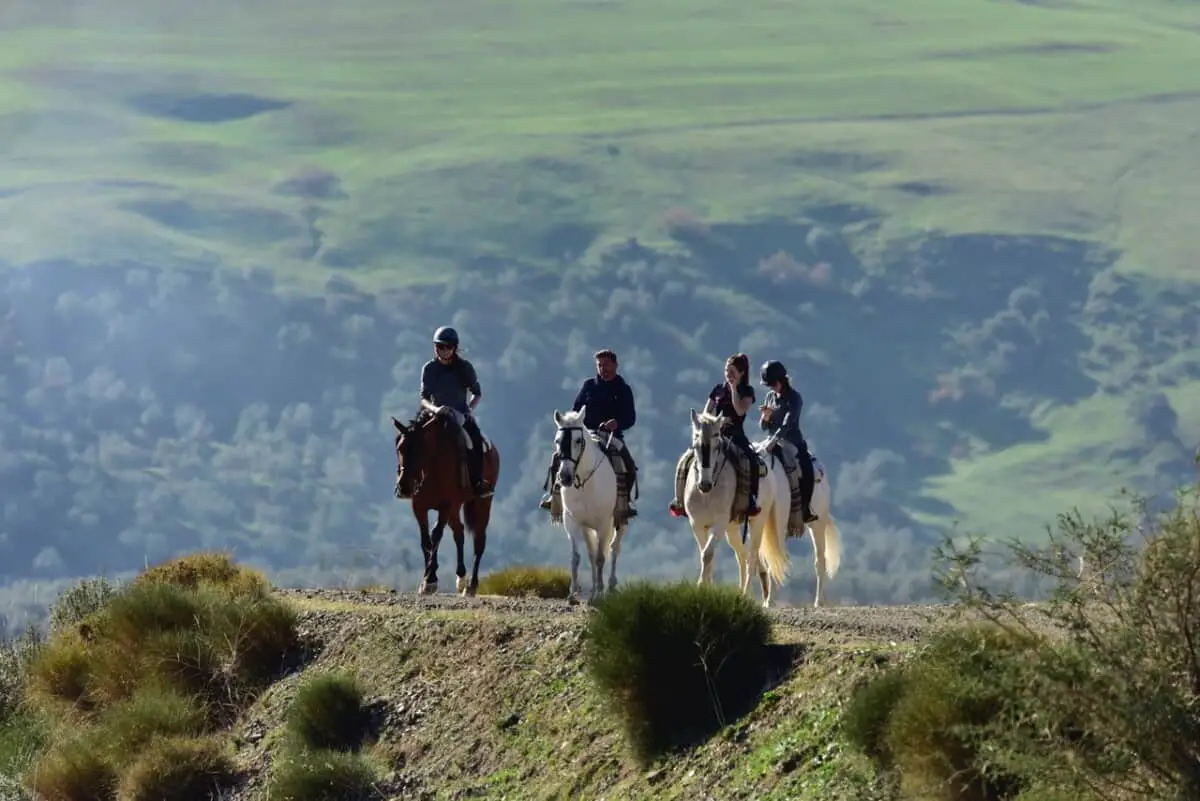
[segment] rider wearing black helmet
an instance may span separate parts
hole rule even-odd
[[[442,325],[434,334],[435,357],[424,365],[421,373],[420,396],[422,409],[432,413],[451,414],[471,439],[472,447],[468,455],[468,471],[477,496],[481,498],[489,497],[494,491],[482,477],[483,447],[482,434],[472,413],[481,399],[481,387],[473,365],[458,354],[459,336],[454,328]],[[406,481],[402,491],[411,494],[411,483]],[[404,462],[409,463],[407,454]]]
[[[801,470],[800,490],[805,523],[811,523],[819,518],[811,512],[811,503],[815,486],[815,473],[808,447],[799,427],[799,419],[803,403],[800,393],[791,386],[786,367],[781,362],[773,360],[763,364],[760,376],[762,383],[770,389],[761,408],[760,427],[769,433],[781,431],[782,438],[796,447],[799,466]],[[780,455],[787,469],[786,449],[780,448]]]

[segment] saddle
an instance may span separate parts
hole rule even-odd
[[[470,473],[467,462],[473,447],[473,443],[469,434],[464,426],[459,424],[453,416],[446,416],[444,421],[459,435],[456,439],[458,446],[460,484],[463,489],[471,488]],[[487,454],[493,447],[487,436],[481,431],[481,440],[483,447],[483,454]],[[418,420],[421,425],[428,423],[435,415],[427,414]]]
[[[608,435],[600,432],[589,431],[590,440],[604,455],[612,468],[616,479],[616,501],[614,509],[614,525],[620,527],[626,524],[630,518],[629,505],[631,498],[636,499],[638,492],[636,474],[631,482],[624,460],[620,454],[621,443],[609,446],[610,439]],[[550,515],[552,523],[559,524],[562,520],[562,500],[555,474],[555,469],[553,465],[548,469],[546,481],[542,489],[547,490],[552,486]]]
[[[736,488],[730,514],[731,522],[745,522],[749,515],[750,461],[747,454],[730,442],[724,444],[724,454],[729,464],[733,465],[736,478]],[[689,448],[683,455],[678,464],[675,478],[677,498],[682,499],[685,493],[687,475],[695,458],[695,452]],[[768,475],[769,464],[763,454],[756,452],[755,457],[760,480]]]

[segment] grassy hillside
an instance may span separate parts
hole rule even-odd
[[[685,441],[686,407],[700,405],[728,352],[787,359],[806,398],[806,428],[834,480],[835,506],[850,540],[842,599],[894,601],[925,597],[930,532],[959,520],[972,529],[1033,535],[1063,507],[1098,508],[1122,485],[1173,486],[1200,437],[1200,375],[1191,212],[1200,196],[1200,73],[1193,69],[1200,10],[1184,2],[930,0],[908,3],[628,3],[606,0],[434,3],[232,3],[165,9],[151,3],[24,3],[4,12],[0,42],[0,126],[7,158],[0,179],[0,249],[7,266],[0,357],[6,510],[0,538],[10,580],[122,571],[191,547],[237,547],[284,578],[315,569],[344,576],[349,555],[404,587],[416,571],[415,530],[406,509],[388,497],[393,466],[386,416],[408,410],[434,325],[458,324],[488,390],[481,418],[505,457],[490,563],[564,560],[563,537],[536,511],[553,407],[567,405],[596,347],[615,347],[643,408],[632,442],[642,467],[643,515],[623,557],[630,571],[689,576],[696,560],[687,530],[665,516],[671,469]]]

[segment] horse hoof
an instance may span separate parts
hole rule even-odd
[[[567,598],[567,602],[569,606],[577,606],[580,602],[578,594],[572,592]]]
[[[466,595],[466,591],[469,583],[467,577],[456,577],[456,590],[459,594]]]
[[[465,591],[465,595],[468,597],[477,597],[478,588],[477,584],[469,584]]]
[[[418,591],[420,595],[432,595],[437,593],[438,586],[436,582],[427,582],[423,581],[420,586]]]

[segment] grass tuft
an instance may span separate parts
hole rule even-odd
[[[228,745],[218,738],[163,737],[153,740],[132,762],[122,776],[117,788],[116,801],[162,801],[166,799],[197,799],[216,798],[236,780],[236,772]]]
[[[718,728],[749,710],[762,692],[772,623],[763,609],[732,588],[684,583],[668,586],[636,581],[604,597],[589,624],[586,657],[588,670],[622,720],[635,755],[644,764],[675,748],[693,745],[707,738]]]
[[[487,574],[480,580],[479,593],[487,595],[497,595],[511,597],[532,597],[552,599],[566,598],[569,592],[570,574],[566,569],[531,566],[516,566]]]
[[[334,751],[300,751],[275,764],[272,779],[267,797],[275,801],[353,801],[372,797],[377,776],[370,766],[360,755]]]
[[[368,735],[370,726],[370,711],[364,706],[364,691],[356,679],[350,675],[330,673],[310,678],[301,687],[289,708],[287,716],[287,728],[300,746],[312,750],[358,751]]]

